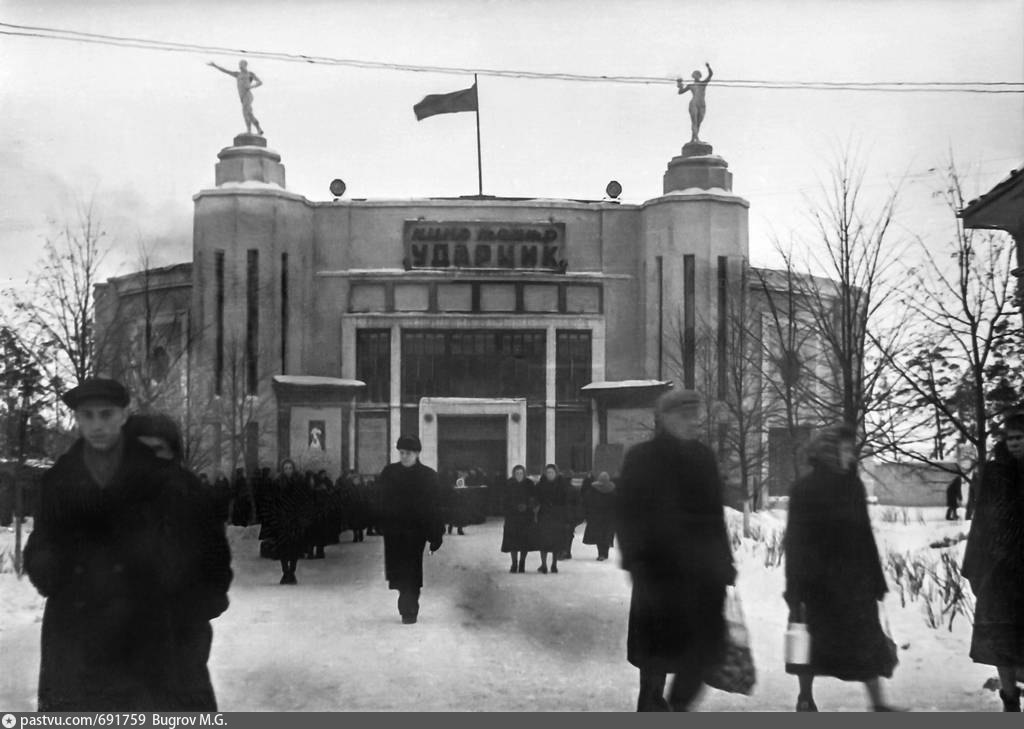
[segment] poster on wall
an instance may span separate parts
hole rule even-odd
[[[326,422],[323,420],[308,420],[308,430],[307,449],[311,451],[318,450],[322,452],[326,450],[325,444],[326,440]]]

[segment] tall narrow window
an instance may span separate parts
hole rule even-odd
[[[717,300],[718,310],[717,333],[717,354],[716,358],[718,389],[718,400],[726,400],[727,390],[728,323],[729,314],[728,289],[728,259],[724,256],[719,256],[717,270]]]
[[[360,392],[360,401],[370,403],[388,403],[390,399],[390,331],[386,329],[359,329],[356,333],[356,377],[367,385]]]
[[[247,252],[246,295],[247,304],[246,309],[246,390],[249,395],[257,395],[258,383],[259,309],[258,286],[259,260],[259,250],[250,248]]]
[[[225,303],[224,278],[225,255],[223,250],[216,250],[215,255],[214,276],[215,298],[215,340],[214,373],[214,391],[217,396],[222,394],[225,343],[224,314]]]
[[[663,351],[664,341],[664,283],[663,260],[663,256],[656,256],[657,292],[658,302],[657,306],[658,320],[658,354],[657,358],[658,364],[658,378],[663,380],[663,371],[664,355]]]
[[[281,304],[280,331],[281,369],[281,374],[287,374],[287,352],[289,303],[288,296],[289,292],[288,287],[288,253],[281,253],[281,278],[280,282]]]
[[[562,403],[588,402],[588,398],[581,392],[581,388],[591,382],[592,367],[591,334],[590,330],[558,330],[556,334],[556,402]]]
[[[695,323],[695,256],[687,253],[684,257],[684,306],[683,317],[684,321],[683,364],[684,387],[688,389],[695,389],[695,350],[696,346]]]

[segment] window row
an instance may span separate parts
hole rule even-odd
[[[411,329],[401,331],[401,402],[414,405],[422,397],[524,397],[531,402],[542,403],[546,398],[547,349],[546,332],[542,330],[429,330]],[[582,403],[587,401],[580,388],[591,382],[592,364],[591,332],[587,330],[559,330],[556,334],[555,370],[555,396],[558,403]],[[386,403],[390,401],[391,357],[391,335],[388,329],[359,329],[356,334],[356,377],[366,383],[360,399],[365,403]]]
[[[597,285],[557,283],[520,283],[455,282],[449,283],[354,283],[350,290],[349,311],[355,313],[397,311],[420,312],[510,313],[600,313],[602,309],[602,288]]]

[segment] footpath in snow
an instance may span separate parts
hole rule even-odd
[[[526,574],[509,574],[507,556],[500,553],[501,521],[468,527],[466,536],[447,535],[440,553],[425,558],[425,581],[419,623],[403,626],[396,610],[397,593],[387,590],[383,575],[383,545],[380,536],[352,545],[350,531],[342,534],[342,544],[328,547],[326,560],[300,560],[297,586],[281,586],[278,563],[258,558],[257,528],[230,528],[235,576],[228,611],[214,622],[214,643],[209,666],[222,711],[633,711],[638,672],[624,660],[630,579],[619,567],[616,551],[608,562],[597,562],[595,547],[581,545],[579,527],[571,561],[559,562],[560,574],[537,574],[538,554],[529,555]],[[999,698],[982,685],[996,673],[969,660],[970,624],[958,616],[951,631],[926,626],[920,600],[902,607],[896,593],[886,601],[902,660],[887,687],[892,703],[917,711],[997,711]],[[766,543],[746,539],[735,551],[740,572],[738,584],[752,636],[758,683],[750,698],[707,689],[694,709],[701,711],[793,711],[797,681],[783,671],[782,645],[786,616],[783,567],[765,567]],[[39,633],[43,602],[27,579],[19,580],[8,571],[0,575],[0,709],[12,711],[34,711],[39,657]],[[968,524],[941,522],[942,510],[911,510],[907,525],[882,521],[875,510],[876,537],[881,551],[920,552],[939,557],[929,542],[966,531]],[[821,711],[863,711],[868,703],[861,685],[819,678],[815,696]],[[785,511],[755,514],[754,525],[768,535],[784,526]],[[14,539],[9,532],[0,534],[0,550],[9,549]],[[729,521],[737,526],[741,517],[733,512]],[[959,555],[962,544],[949,550]]]

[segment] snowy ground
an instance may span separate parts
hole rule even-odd
[[[509,574],[506,555],[500,555],[501,523],[494,520],[468,529],[465,536],[447,536],[441,552],[426,558],[420,621],[412,626],[401,625],[396,606],[397,593],[385,589],[381,537],[352,545],[347,531],[342,544],[328,548],[326,560],[299,561],[298,586],[280,586],[277,564],[258,558],[253,529],[231,528],[235,574],[229,610],[217,620],[210,667],[221,710],[394,711],[633,711],[638,673],[624,659],[630,583],[614,552],[609,562],[595,562],[596,548],[580,544],[578,528],[571,561],[560,563],[560,575],[537,574],[538,556],[531,553],[525,574]],[[893,594],[887,604],[902,663],[886,686],[893,703],[917,711],[994,711],[1000,708],[997,696],[982,686],[996,672],[969,660],[970,625],[958,617],[951,631],[927,628],[918,602],[902,609]],[[740,590],[752,636],[758,683],[751,698],[707,690],[696,707],[700,711],[793,711],[797,682],[783,671],[782,643],[786,617],[782,568],[764,568],[764,545],[748,540],[737,551]],[[0,574],[0,711],[34,710],[42,603],[29,582],[8,572]],[[967,530],[967,524],[942,522],[943,509],[909,509],[909,524],[882,522],[882,507],[873,507],[879,550],[940,552],[927,544]],[[862,686],[819,678],[815,695],[821,711],[862,711],[867,705]],[[755,514],[755,524],[767,531],[784,525],[785,511]],[[0,529],[0,553],[14,545],[12,533]]]

